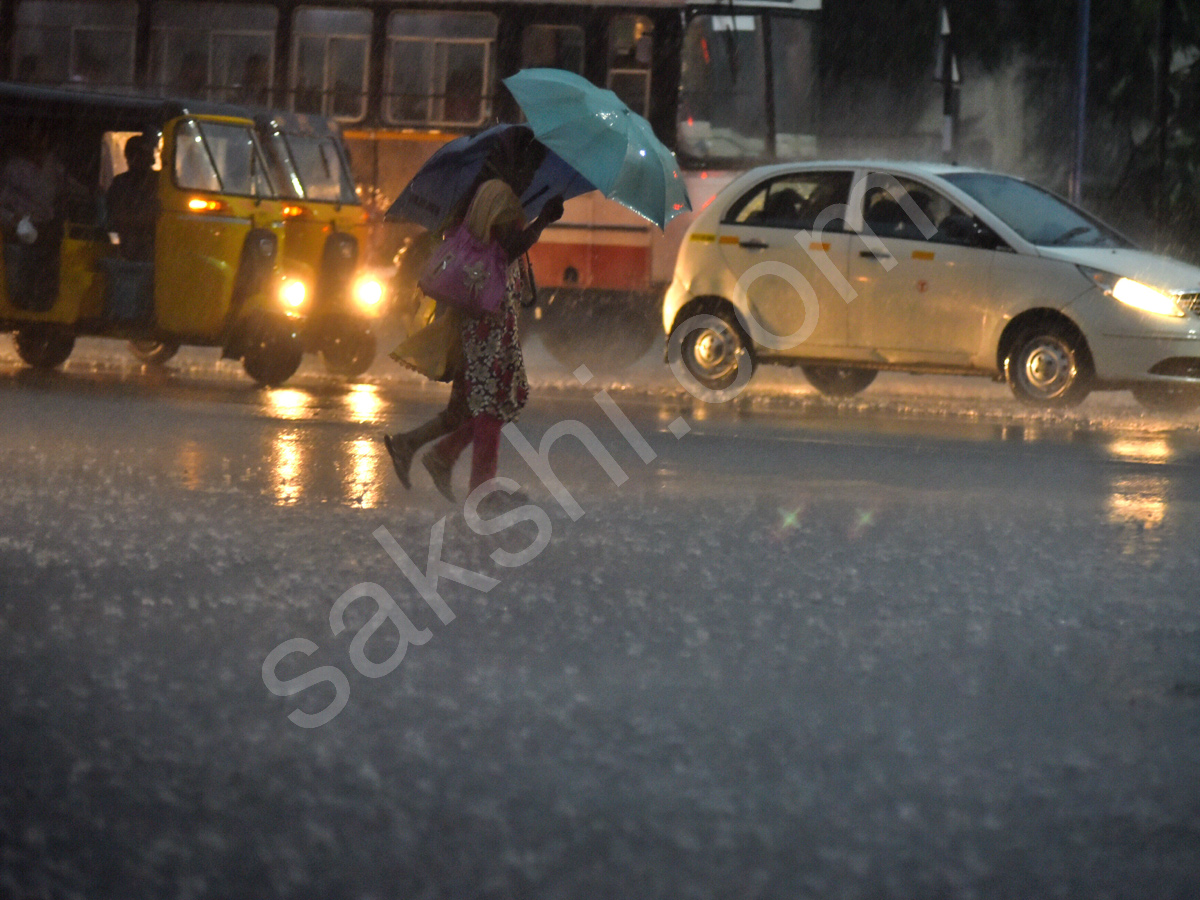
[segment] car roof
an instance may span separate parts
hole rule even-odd
[[[771,164],[757,167],[744,173],[744,177],[761,178],[794,171],[813,170],[824,170],[877,169],[933,177],[942,177],[949,174],[964,173],[992,174],[982,169],[953,163],[922,161],[909,161],[882,159],[831,159],[829,160],[808,160]]]

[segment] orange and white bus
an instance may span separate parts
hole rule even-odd
[[[0,0],[0,33],[7,36],[0,61],[10,80],[186,97],[325,114],[340,123],[367,209],[381,213],[438,145],[497,121],[520,121],[520,113],[500,80],[524,67],[547,66],[570,69],[612,90],[651,122],[658,136],[676,152],[698,209],[735,173],[764,162],[815,156],[816,34],[822,0],[683,2],[679,0],[419,0],[348,0],[338,3],[297,0]],[[671,223],[666,234],[595,193],[570,201],[564,219],[547,232],[532,254],[540,288],[577,293],[658,294],[668,281],[688,216]],[[377,259],[388,259],[403,235],[382,225],[375,236]]]

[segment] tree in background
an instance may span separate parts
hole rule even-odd
[[[1150,244],[1149,231],[1157,248],[1200,261],[1200,5],[1193,0],[1092,0],[1085,202]],[[1054,0],[824,0],[820,71],[825,85],[879,79],[915,98],[931,78],[939,8],[949,6],[959,58],[975,60],[986,71],[996,71],[1019,55],[1045,66],[1047,71],[1072,69],[1077,51],[1078,3]],[[1062,108],[1053,108],[1054,124],[1061,132]],[[909,117],[914,121],[920,112],[914,108]]]

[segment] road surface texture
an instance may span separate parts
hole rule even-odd
[[[1030,413],[988,382],[888,380],[840,404],[820,399],[789,373],[765,374],[738,401],[709,406],[660,380],[598,374],[584,386],[567,369],[535,377],[534,400],[517,425],[531,444],[577,420],[597,435],[592,448],[567,434],[548,453],[575,519],[507,440],[499,464],[543,514],[481,537],[415,466],[412,492],[398,485],[377,436],[431,416],[446,393],[377,366],[365,382],[348,386],[309,365],[285,388],[258,390],[233,366],[196,351],[156,374],[84,345],[61,374],[23,370],[6,342],[0,352],[0,896],[16,898],[455,898],[1113,898],[1196,898],[1200,882],[1200,419],[1144,416],[1125,396],[1094,397],[1072,413]],[[533,558],[505,567],[496,550]],[[592,458],[598,444],[620,472]],[[336,710],[325,725],[294,724]]]

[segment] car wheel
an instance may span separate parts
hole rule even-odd
[[[1077,405],[1089,394],[1091,385],[1091,363],[1082,338],[1074,330],[1054,322],[1023,331],[1015,341],[1005,366],[1007,380],[1015,398],[1026,404],[1051,408]]]
[[[1182,413],[1190,411],[1200,405],[1200,388],[1189,385],[1149,384],[1140,384],[1132,387],[1132,394],[1141,405],[1152,412],[1173,413]]]
[[[704,325],[689,332],[684,338],[681,346],[683,362],[690,373],[700,384],[709,389],[719,391],[732,386],[737,378],[740,364],[753,366],[754,360],[749,348],[749,341],[731,313],[724,309],[711,314],[716,321],[709,321]]]
[[[178,343],[167,341],[141,340],[134,340],[129,342],[130,351],[138,359],[144,363],[151,365],[163,365],[177,354],[180,348]]]
[[[303,354],[303,344],[299,337],[281,322],[263,321],[247,336],[244,353],[243,364],[248,375],[261,385],[276,386],[286,381],[299,367]]]
[[[15,336],[15,343],[18,354],[23,361],[34,368],[45,369],[53,369],[63,364],[72,352],[75,340],[74,335],[52,328],[34,327],[18,331]]]
[[[847,397],[858,393],[867,388],[877,378],[877,370],[849,367],[822,365],[808,365],[802,367],[802,371],[809,382],[822,394],[835,397]]]
[[[328,372],[350,378],[360,376],[370,368],[376,353],[376,343],[373,335],[365,331],[358,332],[348,331],[329,342],[321,352]]]

